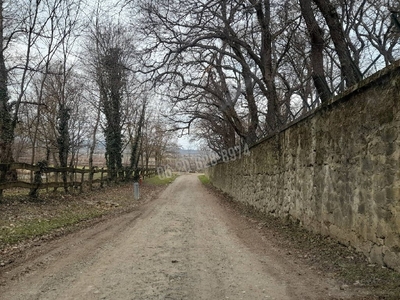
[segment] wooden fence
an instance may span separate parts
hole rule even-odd
[[[117,172],[118,176],[112,180],[108,174],[108,170],[104,168],[99,168],[95,167],[91,169],[83,167],[84,168],[65,168],[49,167],[38,164],[39,165],[33,165],[25,163],[13,163],[9,164],[0,164],[0,173],[7,174],[2,180],[0,177],[0,198],[2,195],[4,190],[18,188],[30,189],[30,195],[34,195],[38,189],[54,189],[63,188],[66,190],[70,188],[82,192],[85,184],[90,189],[92,189],[94,184],[99,184],[102,188],[106,182],[107,183],[122,181],[126,179],[127,177],[126,171]],[[141,173],[145,176],[151,176],[155,174],[155,169],[150,169],[148,170],[142,170]]]

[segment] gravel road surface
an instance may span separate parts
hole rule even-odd
[[[4,285],[0,287],[0,299],[213,299],[329,299],[345,299],[351,297],[339,288],[339,284],[294,259],[290,262],[272,242],[244,218],[237,215],[222,205],[216,196],[202,185],[195,174],[179,176],[158,198],[144,204],[139,209],[73,233],[44,245],[39,254],[29,256],[29,250],[24,262],[1,274]]]

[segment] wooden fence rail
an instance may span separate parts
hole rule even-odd
[[[18,177],[22,177],[22,173],[16,176],[4,176],[2,181],[0,178],[0,198],[2,195],[4,190],[16,188],[30,189],[30,194],[40,189],[48,189],[52,188],[56,190],[59,188],[63,188],[67,189],[72,188],[78,189],[81,193],[85,184],[92,190],[93,184],[100,183],[100,187],[103,187],[104,183],[110,183],[111,179],[108,175],[108,170],[104,168],[98,168],[86,169],[85,167],[81,168],[73,168],[69,167],[65,168],[55,167],[50,167],[37,165],[33,165],[25,163],[12,163],[8,164],[0,164],[0,172],[11,174],[15,174],[16,170],[22,170],[24,176],[29,176],[30,180],[28,181],[18,180]],[[114,181],[122,181],[126,179],[126,174],[124,169],[123,172],[117,172],[118,176]],[[142,170],[141,173],[147,176],[155,175],[155,169],[150,169],[148,170]],[[49,176],[52,172],[55,176]],[[60,175],[64,175],[65,181]],[[95,174],[100,174],[100,176],[95,176]],[[23,171],[28,171],[27,173]]]

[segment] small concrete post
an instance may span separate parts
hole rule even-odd
[[[134,182],[134,198],[135,200],[139,200],[139,184],[138,182]]]

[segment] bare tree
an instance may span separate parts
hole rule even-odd
[[[206,2],[173,0],[167,1],[137,0],[132,7],[138,14],[130,21],[136,25],[135,35],[123,18],[113,21],[106,11],[100,12],[103,5],[99,0],[93,14],[94,24],[85,27],[90,36],[86,51],[79,62],[86,67],[87,84],[79,85],[79,70],[71,63],[73,55],[83,55],[73,45],[80,32],[76,32],[80,10],[80,0],[66,2],[62,0],[19,0],[4,2],[0,0],[0,37],[3,46],[0,53],[0,162],[13,162],[13,142],[20,153],[28,140],[32,145],[32,164],[41,158],[52,159],[59,165],[76,165],[90,126],[89,156],[93,156],[98,141],[105,141],[107,163],[114,178],[122,167],[122,153],[131,147],[132,165],[137,165],[139,148],[145,164],[153,154],[159,164],[173,135],[168,134],[170,129],[195,131],[196,136],[205,138],[211,148],[217,151],[239,145],[256,143],[263,136],[274,133],[284,125],[326,101],[338,92],[338,88],[353,85],[365,76],[395,61],[400,55],[399,33],[395,26],[399,9],[399,2],[391,1],[384,7],[374,0],[278,0],[211,0]],[[151,120],[148,114],[140,123],[142,91],[139,81],[152,83],[151,91],[145,91],[163,99],[169,111],[168,125],[165,120]],[[88,119],[88,111],[86,104],[95,109]],[[0,179],[5,180],[7,170],[2,170]],[[151,96],[146,109],[151,109]]]
[[[8,83],[8,72],[6,68],[5,62],[4,47],[2,46],[0,49],[0,162],[3,163],[12,161],[12,145],[14,138],[14,123],[12,119],[12,114],[11,107],[9,102]],[[0,0],[0,39],[1,45],[4,45],[4,18],[3,7],[4,5],[2,0]],[[2,169],[0,180],[4,180],[6,174]]]
[[[233,143],[254,143],[260,136],[274,132],[288,119],[292,118],[291,109],[292,96],[301,89],[304,79],[299,80],[294,77],[287,77],[293,67],[285,58],[291,49],[295,33],[294,29],[300,26],[300,14],[293,13],[294,9],[285,13],[287,7],[282,4],[272,5],[268,0],[258,1],[211,1],[206,4],[190,1],[185,4],[172,1],[155,5],[151,1],[143,3],[142,10],[144,17],[141,28],[144,36],[151,37],[152,45],[142,53],[144,58],[143,64],[152,74],[157,85],[162,86],[163,94],[167,90],[174,106],[186,116],[176,121],[189,127],[196,119],[208,121],[210,125],[216,124],[211,115],[207,115],[207,111],[216,111],[210,107],[217,108],[220,116],[230,125],[239,139]],[[179,10],[180,14],[176,15],[168,14],[170,10]],[[280,15],[284,22],[278,22],[274,16]],[[163,58],[157,61],[156,56]]]
[[[130,161],[130,165],[128,173],[128,179],[133,172],[133,177],[134,181],[139,181],[140,171],[138,167],[140,158],[140,151],[142,151],[143,139],[143,133],[146,111],[146,107],[147,103],[146,98],[142,104],[142,109],[141,109],[136,127],[135,134],[131,133],[130,134],[131,152]]]
[[[362,79],[362,75],[360,71],[359,67],[352,58],[349,49],[340,20],[339,16],[333,4],[328,0],[313,0],[318,7],[326,21],[329,28],[330,35],[335,47],[336,52],[338,56],[340,63],[340,69],[348,87],[355,84]]]
[[[175,119],[189,128],[194,120],[203,118],[207,116],[202,112],[202,107],[212,106],[216,107],[241,138],[255,141],[258,128],[258,112],[254,100],[252,88],[253,82],[249,72],[250,68],[246,62],[244,56],[241,57],[242,61],[238,64],[237,57],[226,39],[221,37],[221,32],[216,28],[207,28],[205,24],[216,12],[206,6],[194,8],[198,4],[190,3],[184,9],[195,13],[198,19],[192,19],[200,25],[187,24],[181,26],[189,30],[188,34],[177,39],[169,39],[168,35],[160,39],[159,47],[166,47],[172,50],[165,52],[166,64],[162,63],[163,70],[159,69],[160,66],[154,68],[158,74],[156,82],[167,84],[167,89],[175,94],[169,93],[177,107],[193,115],[188,120],[175,118]],[[146,12],[148,17],[162,27],[163,15],[167,10],[166,6],[160,7],[145,4],[143,8]],[[241,118],[236,110],[241,98],[246,100],[251,111],[252,121],[248,128],[244,127]],[[180,27],[179,18],[164,20],[169,24],[166,28],[172,28],[176,25]],[[157,35],[158,28],[143,27],[145,34]],[[246,92],[242,87],[241,69],[247,71],[245,79],[247,87]],[[227,19],[226,9],[218,14],[219,22],[223,25],[223,19]],[[174,32],[167,33],[174,37]],[[222,47],[216,46],[222,42]],[[200,104],[194,109],[196,103]],[[236,44],[236,48],[241,47]]]
[[[307,29],[310,37],[311,45],[311,54],[312,76],[315,86],[322,101],[327,101],[332,95],[325,77],[324,62],[323,52],[325,43],[322,30],[319,25],[314,15],[311,3],[311,0],[300,0],[301,12],[307,26]]]
[[[17,0],[12,2],[0,2],[1,20],[0,24],[1,46],[0,63],[2,83],[4,95],[0,101],[1,126],[0,139],[0,162],[13,162],[12,150],[17,127],[20,122],[20,111],[22,105],[38,104],[38,109],[37,113],[40,114],[40,98],[28,101],[26,96],[36,75],[47,73],[49,63],[57,52],[65,37],[70,34],[74,23],[73,16],[75,11],[75,20],[79,10],[79,0],[67,4],[61,0],[36,1],[21,2]],[[60,21],[67,18],[69,23],[64,23],[62,32],[58,31],[61,25]],[[4,179],[4,173],[0,176]]]
[[[138,95],[132,91],[137,87],[134,77],[130,71],[130,66],[134,50],[130,35],[130,31],[127,26],[119,25],[107,20],[107,17],[100,14],[100,7],[99,5],[94,13],[94,24],[89,26],[88,40],[86,48],[86,54],[89,58],[88,75],[92,77],[97,86],[98,100],[98,106],[101,110],[100,123],[104,137],[106,154],[105,152],[107,166],[112,179],[116,179],[120,172],[122,177],[123,165],[122,157],[124,149],[129,145],[130,140],[129,135],[130,127],[134,122],[130,119],[137,109]]]

